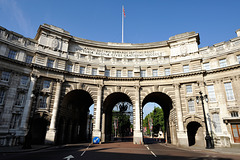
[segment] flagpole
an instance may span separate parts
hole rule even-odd
[[[122,44],[124,41],[124,12],[123,14],[124,10],[124,6],[122,4]]]

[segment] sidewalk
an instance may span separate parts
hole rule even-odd
[[[22,149],[22,145],[18,145],[20,146],[10,146],[12,147],[8,146],[0,146],[0,153],[17,153],[26,152],[35,151],[47,148],[52,147],[52,145],[32,145],[32,148],[30,149]]]
[[[186,147],[180,147],[170,144],[166,144],[160,143],[160,145],[164,145],[168,147],[180,149],[186,150],[190,150],[198,152],[212,152],[226,154],[230,154],[239,155],[240,157],[240,144],[233,145],[232,147],[221,147],[223,148],[216,147],[213,149],[208,149],[201,147],[196,146]]]

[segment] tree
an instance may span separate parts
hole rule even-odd
[[[160,130],[164,132],[165,132],[164,119],[164,114],[162,108],[156,107],[153,108],[155,109],[151,112],[144,118],[143,123],[143,127],[147,127],[147,132],[148,136],[150,134],[150,130],[149,126],[150,126],[149,122],[151,121],[150,119],[152,119],[152,123],[153,124],[152,128],[152,132],[155,134],[158,134]]]

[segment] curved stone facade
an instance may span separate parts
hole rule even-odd
[[[118,102],[125,101],[133,104],[133,124],[134,128],[133,143],[138,144],[143,144],[142,123],[142,113],[144,105],[149,102],[156,102],[163,108],[167,130],[166,134],[168,142],[177,145],[187,146],[191,144],[204,146],[205,127],[202,106],[196,99],[200,91],[208,95],[209,101],[204,103],[210,133],[214,138],[215,146],[228,147],[232,144],[240,142],[236,135],[235,126],[240,128],[239,108],[240,104],[240,37],[216,44],[210,47],[198,48],[200,41],[198,33],[189,32],[173,36],[166,41],[141,44],[96,42],[75,37],[65,30],[51,25],[44,24],[39,27],[36,37],[32,40],[16,33],[0,27],[0,72],[1,76],[0,87],[0,145],[15,145],[23,142],[30,127],[34,131],[33,140],[37,143],[70,143],[79,142],[85,139],[90,135],[88,125],[89,121],[88,109],[90,105],[94,103],[94,109],[92,137],[100,137],[102,142],[108,142],[111,138],[110,128],[112,107]],[[188,126],[198,126],[194,132],[190,131]]]

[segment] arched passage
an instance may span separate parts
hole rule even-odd
[[[188,123],[187,127],[187,131],[188,139],[189,146],[191,146],[196,145],[194,146],[199,146],[203,147],[204,145],[204,140],[203,129],[200,123],[199,123],[195,121],[191,121],[193,122]]]
[[[91,135],[91,127],[89,127],[89,126],[91,122],[90,120],[91,118],[89,114],[89,107],[93,104],[93,100],[89,93],[83,90],[74,90],[65,95],[61,104],[57,129],[58,132],[57,137],[57,141],[59,144],[70,143],[74,143],[90,141]]]
[[[103,116],[102,133],[102,142],[106,142],[111,141],[113,136],[112,133],[112,111],[115,105],[119,102],[127,102],[131,104],[133,104],[132,103],[129,97],[125,94],[120,92],[115,92],[117,93],[113,93],[106,97],[103,104]]]
[[[169,119],[170,111],[173,107],[172,106],[172,100],[167,94],[160,92],[155,92],[148,94],[143,100],[142,104],[143,108],[148,102],[154,102],[161,106],[162,110],[163,108],[164,116],[164,123],[166,131],[165,132],[165,137],[168,143],[171,143],[171,137],[169,123]],[[143,118],[142,116],[141,121]],[[143,115],[144,114],[140,115],[143,116]]]

